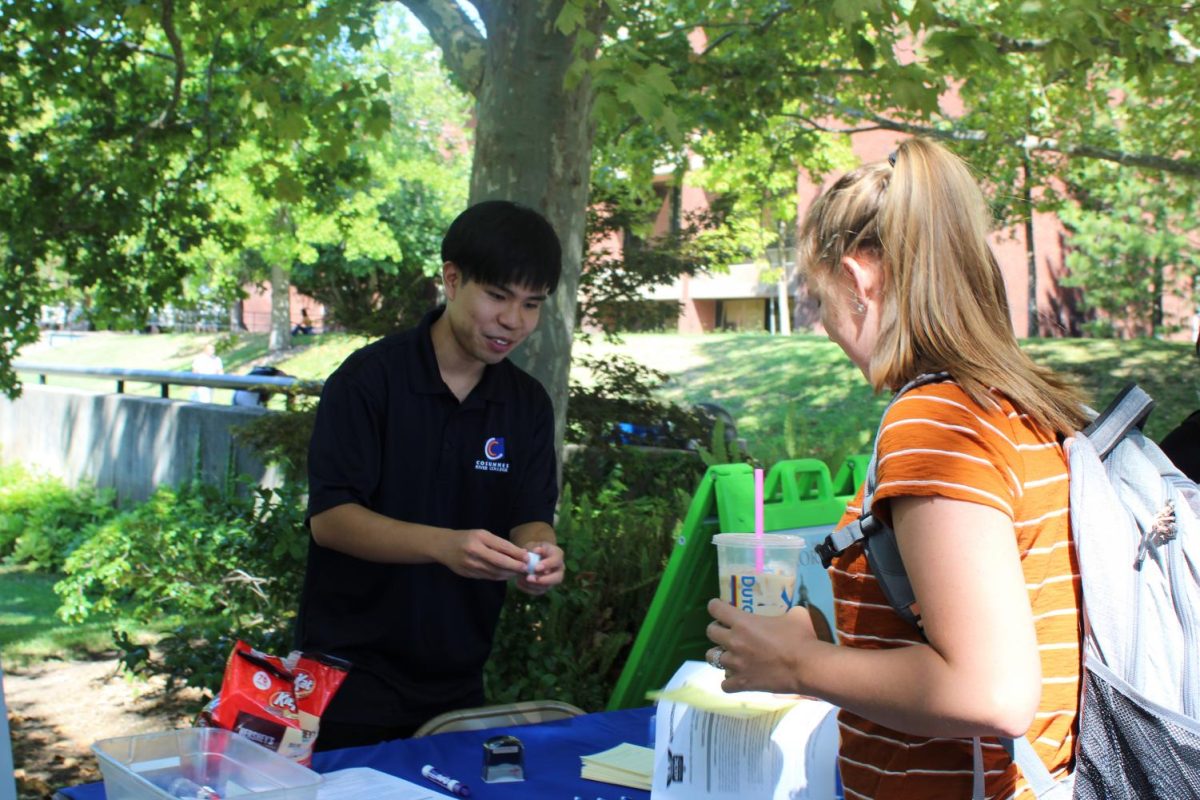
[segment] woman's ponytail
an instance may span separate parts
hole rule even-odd
[[[1003,275],[987,241],[992,222],[987,201],[965,162],[942,146],[916,137],[900,144],[893,162],[864,166],[846,175],[815,203],[801,233],[808,272],[821,280],[835,273],[842,257],[862,248],[879,254],[884,276],[879,336],[868,367],[868,376],[877,390],[894,389],[922,372],[949,371],[976,403],[987,405],[989,388],[995,388],[1044,425],[1067,435],[1084,421],[1077,392],[1050,371],[1033,364],[1019,347],[1012,329]]]

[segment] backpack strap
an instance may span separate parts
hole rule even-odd
[[[1135,428],[1141,429],[1156,403],[1147,393],[1134,383],[1130,383],[1118,394],[1105,410],[1090,423],[1082,432],[1093,444],[1100,459],[1103,460],[1128,432]]]
[[[828,569],[834,558],[861,540],[870,567],[890,605],[907,622],[920,630],[920,615],[913,591],[901,559],[893,530],[872,513],[873,495],[878,484],[877,468],[879,445],[884,420],[893,405],[908,391],[929,384],[950,380],[949,372],[923,374],[908,382],[896,392],[882,415],[868,468],[859,518],[832,533],[815,548],[822,561],[823,566]]]
[[[1050,800],[1054,798],[1069,798],[1071,793],[1069,787],[1053,778],[1027,738],[1021,736],[1013,740],[1002,740],[1008,750],[1008,743],[1013,742],[1010,754],[1029,784],[1030,788],[1039,800]]]

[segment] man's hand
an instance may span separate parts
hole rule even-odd
[[[439,547],[438,560],[458,575],[470,578],[493,580],[505,580],[525,574],[527,557],[525,549],[484,529],[453,530]]]
[[[529,552],[537,554],[540,558],[532,574],[524,573],[516,580],[516,587],[527,594],[540,595],[562,582],[565,570],[563,550],[552,542],[529,542],[528,547]]]

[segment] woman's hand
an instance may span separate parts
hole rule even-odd
[[[814,646],[820,646],[807,607],[798,607],[781,616],[754,615],[716,599],[711,599],[707,608],[714,621],[707,626],[707,636],[717,647],[708,651],[708,661],[715,666],[717,661],[726,674],[722,687],[727,692],[754,690],[781,693],[804,693],[801,664],[805,655]]]

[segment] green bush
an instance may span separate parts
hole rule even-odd
[[[493,653],[485,671],[485,687],[491,703],[548,697],[569,702],[587,710],[600,710],[605,706],[660,579],[691,492],[678,489],[661,494],[630,497],[618,463],[606,484],[593,495],[582,494],[576,499],[568,487],[562,496],[557,527],[558,540],[565,552],[567,574],[563,584],[539,598],[511,590],[500,621]]]
[[[165,673],[171,681],[212,689],[219,687],[224,663],[234,639],[240,637],[263,649],[287,652],[307,547],[300,490],[292,486],[239,491],[193,483],[178,489],[160,488],[150,499],[97,527],[92,536],[69,555],[63,568],[67,576],[54,587],[62,602],[59,614],[66,621],[79,622],[98,612],[120,612],[124,619],[143,624],[161,624],[164,619],[179,619],[178,627],[160,642],[162,662],[150,662],[148,651],[118,637],[129,668]]]
[[[690,442],[704,442],[707,438],[708,420],[696,410],[658,399],[653,394],[667,379],[666,373],[642,366],[626,356],[615,356],[604,359],[580,358],[574,363],[588,372],[590,380],[586,382],[574,379],[569,384],[568,415],[565,438],[568,443],[589,446],[615,445],[621,439],[628,444],[651,446],[683,447]],[[636,426],[635,432],[620,433],[616,426],[620,421]]]
[[[872,401],[855,403],[851,401],[842,406],[840,414],[824,413],[818,415],[806,408],[792,407],[784,418],[782,435],[777,438],[773,447],[765,447],[755,453],[767,468],[781,459],[816,458],[835,468],[852,455],[871,452],[875,429],[864,427],[863,419],[869,419],[874,410]]]
[[[18,466],[9,466],[0,471],[0,556],[12,563],[29,564],[42,571],[51,572],[59,570],[68,556],[90,536],[95,527],[115,515],[115,494],[110,490],[98,490],[88,484],[72,490],[59,480],[50,478],[35,478]]]

